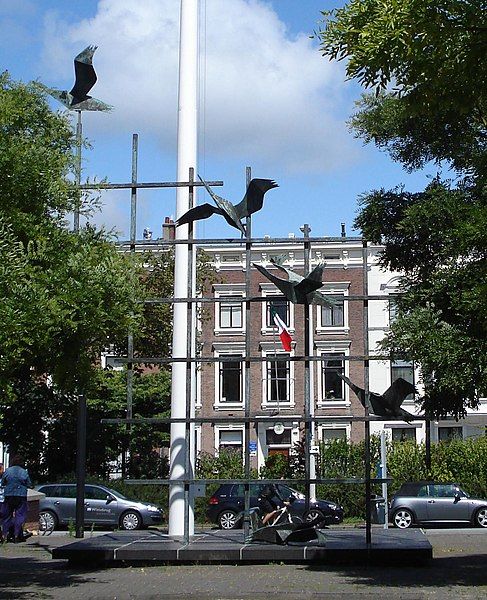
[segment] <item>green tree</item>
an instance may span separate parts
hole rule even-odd
[[[44,409],[41,398],[49,398],[45,383],[57,397],[86,389],[102,349],[125,338],[128,327],[134,327],[140,318],[141,310],[138,300],[144,296],[140,281],[141,267],[136,259],[118,253],[108,234],[88,226],[75,235],[67,229],[67,217],[79,198],[70,177],[73,169],[75,140],[67,117],[50,111],[44,98],[36,90],[35,86],[14,83],[5,72],[0,78],[0,289],[2,296],[0,311],[0,412],[4,429],[3,438],[13,446],[29,445],[31,439],[28,424],[37,421],[36,405],[41,419]],[[32,417],[25,418],[22,443],[18,432],[13,431],[15,406],[23,413],[23,405],[30,404]],[[93,208],[93,202],[88,198],[81,203],[85,212]]]
[[[400,186],[392,190],[381,189],[366,193],[360,198],[360,211],[355,224],[371,242],[385,244],[380,263],[385,267],[402,271],[404,292],[400,302],[400,315],[383,344],[383,349],[395,356],[405,356],[421,365],[425,387],[424,409],[439,417],[447,414],[462,417],[468,407],[477,408],[480,395],[487,392],[487,267],[486,148],[487,136],[486,75],[487,19],[484,2],[480,0],[351,0],[342,8],[324,13],[324,27],[319,33],[323,54],[332,59],[347,60],[346,74],[368,88],[375,88],[374,93],[364,93],[350,124],[357,136],[386,151],[409,172],[434,162],[441,173],[420,193],[409,193]]]
[[[119,254],[105,232],[87,226],[76,235],[67,230],[66,218],[77,199],[77,192],[68,178],[73,166],[74,139],[70,124],[65,116],[51,112],[42,96],[31,86],[15,83],[4,73],[0,79],[0,217],[1,253],[8,258],[8,264],[0,272],[0,285],[5,295],[0,322],[1,363],[0,380],[2,387],[22,371],[43,375],[49,373],[59,387],[71,389],[88,377],[93,363],[107,343],[124,336],[140,312],[136,301],[141,295],[136,264],[130,257]]]

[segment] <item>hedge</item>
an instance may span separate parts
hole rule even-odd
[[[487,498],[487,436],[474,439],[440,442],[431,446],[431,468],[427,471],[425,445],[408,441],[387,443],[387,457],[388,475],[392,480],[388,489],[390,497],[405,481],[432,480],[443,482],[455,481],[471,496]],[[344,479],[365,476],[364,442],[352,443],[345,440],[335,440],[321,445],[317,472],[324,478]],[[361,484],[338,484],[317,484],[317,497],[341,504],[345,510],[345,516],[363,518],[365,513],[365,486]],[[199,457],[197,465],[197,478],[244,478],[244,473],[240,453],[229,450],[222,450],[217,457],[205,454]],[[88,477],[86,481],[102,483],[128,497],[157,504],[168,514],[168,485],[131,485],[118,480],[103,481]],[[300,458],[293,457],[291,466],[280,454],[268,459],[258,474],[262,478],[283,478],[290,479],[303,477]],[[208,499],[219,485],[208,485],[206,498],[196,498],[195,507],[196,522],[204,523]],[[371,476],[375,478],[380,458],[380,441],[377,435],[371,437]],[[373,493],[381,494],[381,485],[373,487]],[[251,478],[258,478],[257,472],[252,469]],[[68,480],[74,481],[75,477],[71,475]],[[298,484],[292,487],[303,488]]]

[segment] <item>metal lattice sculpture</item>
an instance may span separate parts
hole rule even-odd
[[[194,208],[189,210],[176,221],[176,225],[179,226],[198,220],[205,219],[215,214],[223,216],[229,225],[240,230],[243,235],[246,235],[246,230],[241,220],[260,210],[263,205],[264,196],[267,191],[279,186],[275,181],[267,179],[252,179],[247,188],[246,193],[241,202],[235,205],[214,193],[204,180],[198,175],[199,178],[214,201],[216,206],[206,203],[199,205]]]
[[[415,418],[415,416],[401,408],[401,404],[409,394],[417,393],[414,385],[402,378],[398,378],[392,384],[382,395],[374,392],[369,392],[370,409],[373,415],[399,419],[409,422]],[[364,389],[356,385],[347,377],[337,372],[337,375],[351,388],[358,398],[363,406],[366,407],[366,393]]]
[[[93,56],[98,46],[89,46],[80,53],[74,58],[75,78],[75,82],[71,91],[61,90],[50,88],[41,83],[37,82],[37,85],[44,91],[59,101],[70,110],[83,111],[110,111],[113,107],[88,95],[88,94],[98,80],[93,65]]]

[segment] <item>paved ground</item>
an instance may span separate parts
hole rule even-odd
[[[366,598],[443,599],[450,595],[460,598],[487,598],[487,531],[471,529],[425,530],[434,550],[434,560],[429,567],[380,568],[283,565],[279,564],[247,566],[209,566],[205,565],[137,567],[96,569],[70,568],[65,561],[52,560],[47,550],[38,544],[57,545],[72,541],[67,535],[32,539],[26,544],[0,546],[0,599],[107,599],[120,600],[161,598],[165,600],[186,598],[213,599],[244,599],[289,600],[343,598]]]

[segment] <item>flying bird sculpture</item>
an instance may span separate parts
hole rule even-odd
[[[59,101],[70,110],[83,111],[109,111],[113,107],[87,94],[96,83],[97,77],[92,62],[97,46],[89,46],[80,53],[74,58],[75,78],[75,82],[73,87],[70,92],[48,87],[41,83],[37,82],[38,87]]]
[[[242,235],[246,235],[246,230],[241,220],[260,210],[263,206],[264,196],[267,191],[279,186],[275,181],[268,179],[252,179],[241,202],[235,205],[214,193],[204,180],[198,175],[199,178],[214,201],[216,206],[206,203],[197,206],[191,209],[184,214],[176,221],[176,225],[179,226],[198,220],[205,219],[214,214],[218,214],[224,217],[228,224],[240,230]]]
[[[370,409],[373,415],[391,418],[397,418],[409,422],[415,418],[415,416],[401,408],[401,405],[408,395],[416,393],[414,385],[402,378],[398,378],[392,384],[382,395],[374,392],[369,392]],[[337,375],[351,388],[358,398],[363,406],[366,407],[366,394],[364,389],[356,385],[347,377],[337,372]]]
[[[297,273],[283,264],[289,255],[283,254],[280,255],[275,257],[271,257],[270,261],[274,266],[288,275],[288,281],[300,283],[304,278],[303,276]],[[310,292],[310,298],[308,299],[308,303],[319,304],[326,307],[330,307],[334,306],[338,303],[332,299],[327,298],[317,291]]]
[[[320,262],[306,277],[299,276],[292,271],[293,277],[288,279],[283,279],[276,276],[260,265],[253,263],[254,267],[260,272],[278,288],[288,300],[295,304],[310,304],[313,300],[313,293],[323,285],[322,280],[322,276],[325,264]]]

